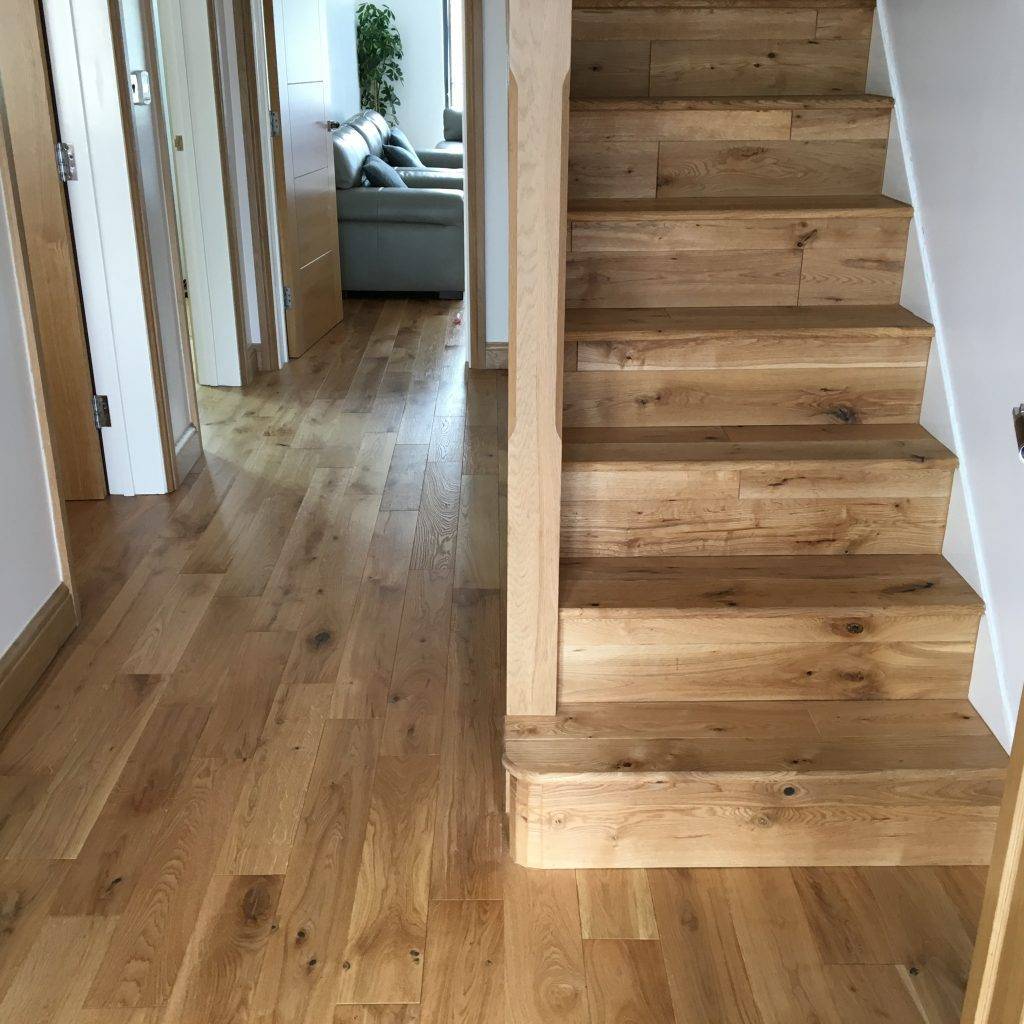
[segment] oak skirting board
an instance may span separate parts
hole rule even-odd
[[[67,585],[62,582],[33,617],[11,646],[0,658],[0,729],[6,725],[37,683],[48,666],[78,624],[73,600]]]

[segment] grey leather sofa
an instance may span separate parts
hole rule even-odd
[[[459,161],[458,166],[464,166],[463,112],[453,108],[445,108],[443,115],[443,129],[444,137],[436,144],[436,151],[443,152],[452,156],[457,156]]]
[[[390,133],[390,128],[383,116],[373,110],[365,110],[345,122],[355,126],[365,138],[372,154],[380,157],[382,148]],[[434,149],[417,149],[416,153],[426,168],[440,169],[445,168],[454,170],[463,168],[463,155],[461,142],[457,144],[457,149],[442,139]],[[461,139],[461,114],[458,131]]]
[[[461,170],[446,168],[401,168],[398,172],[409,187],[376,188],[364,184],[363,165],[368,156],[380,154],[383,144],[382,130],[374,121],[380,116],[363,114],[350,119],[333,132],[337,209],[343,287],[349,291],[462,293],[464,289],[464,200]]]

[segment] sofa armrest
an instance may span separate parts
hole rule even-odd
[[[435,148],[417,150],[417,154],[423,164],[429,168],[463,168],[463,153],[461,149],[441,149]]]
[[[338,222],[412,223],[445,226],[462,226],[464,219],[464,199],[462,191],[442,189],[410,188],[379,188],[362,187],[337,191]]]
[[[432,188],[460,190],[464,188],[464,172],[460,169],[428,168],[397,168],[398,172],[409,188]]]

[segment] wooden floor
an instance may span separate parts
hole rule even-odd
[[[504,852],[501,768],[504,376],[463,371],[466,349],[456,306],[439,302],[351,301],[345,325],[300,360],[242,391],[205,391],[202,398],[206,459],[176,495],[73,505],[71,521],[84,623],[0,744],[0,1018],[6,1024],[481,1024],[505,1020],[514,1024],[956,1024],[980,906],[984,869],[916,868],[531,872],[510,865]]]

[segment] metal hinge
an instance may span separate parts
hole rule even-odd
[[[182,281],[183,295],[185,299],[189,299],[190,297],[188,278],[183,278]]]
[[[107,396],[103,395],[92,395],[92,408],[94,424],[97,430],[111,426],[111,419],[109,403]]]
[[[283,303],[285,311],[293,308],[294,303],[293,292],[290,286],[285,285],[283,288]]]
[[[59,177],[64,184],[77,179],[77,168],[73,146],[59,141],[55,147],[55,158]]]
[[[272,137],[279,137],[282,133],[280,114],[274,110],[270,110],[269,114],[270,132]]]

